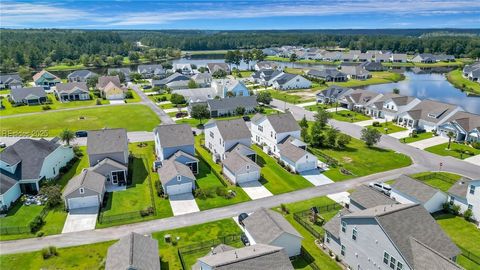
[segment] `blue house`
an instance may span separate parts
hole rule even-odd
[[[57,83],[61,83],[61,79],[53,74],[45,70],[43,70],[33,75],[33,80],[36,86],[38,86],[42,87],[47,90],[50,89],[51,86],[55,86]]]

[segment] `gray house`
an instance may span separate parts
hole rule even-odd
[[[196,83],[197,87],[209,87],[211,84],[213,78],[211,74],[209,73],[203,72],[205,73],[198,73],[192,76],[191,79]]]
[[[129,235],[122,238],[116,243],[109,247],[107,254],[105,266],[105,270],[131,270],[135,269],[142,270],[160,270],[160,259],[158,253],[158,241],[148,236],[146,236],[132,232]]]
[[[212,74],[219,70],[223,70],[226,74],[230,74],[230,67],[225,63],[207,63],[207,67],[210,73]]]
[[[397,202],[386,195],[369,187],[365,185],[361,185],[353,192],[349,195],[350,203],[348,209],[352,212],[363,210],[369,208],[375,207],[381,205],[397,204]]]
[[[480,115],[478,115],[466,112],[459,111],[456,113],[445,122],[438,127],[438,133],[442,136],[448,137],[448,132],[453,132],[455,141],[460,142],[473,142],[480,141]]]
[[[21,88],[22,86],[22,81],[21,77],[17,74],[3,74],[1,75],[0,76],[0,89],[10,89]]]
[[[129,156],[127,132],[122,127],[117,129],[107,129],[88,131],[87,144],[87,155],[88,153],[90,167],[95,167],[97,172],[103,172],[107,180],[107,184],[118,185],[126,185],[127,177],[128,168],[127,170]],[[100,166],[109,166],[104,168]]]
[[[328,82],[343,82],[348,80],[346,74],[336,69],[332,68],[325,68],[327,69],[318,70],[312,69],[307,71],[306,76],[312,78],[324,80]]]
[[[402,113],[398,115],[397,122],[398,125],[402,125],[412,129],[421,129],[429,131],[437,130],[439,125],[440,125],[447,121],[452,116],[456,113],[462,109],[459,106],[436,101],[430,100],[423,100],[410,110]]]
[[[191,193],[195,188],[195,181],[196,179],[193,173],[189,167],[173,159],[169,159],[162,162],[162,167],[158,169],[158,175],[163,187],[164,193],[170,196],[182,194],[187,193]]]
[[[60,83],[56,85],[55,93],[59,100],[62,101],[71,101],[84,100],[88,100],[90,99],[90,95],[87,84],[84,82],[71,82],[69,83]]]
[[[160,77],[160,78],[165,76],[166,72],[162,65],[158,64],[152,64],[148,65],[138,65],[137,70],[137,72],[143,76],[145,78]]]
[[[95,207],[99,207],[102,203],[105,191],[105,186],[106,180],[105,176],[94,171],[89,169],[84,169],[80,174],[70,179],[68,183],[62,193],[62,197],[65,203],[65,207],[69,210],[82,208]]]
[[[16,104],[35,105],[41,104],[47,101],[47,96],[45,91],[43,87],[30,87],[26,88],[19,88],[11,89],[10,98],[11,102]]]
[[[330,86],[326,89],[316,94],[316,99],[317,103],[329,104],[337,102],[337,100],[352,91],[354,90],[347,88],[335,85],[331,85],[333,86]]]
[[[363,62],[363,63],[359,65],[365,69],[365,70],[370,71],[382,71],[386,69],[380,62]],[[384,62],[386,62],[385,60]]]
[[[117,73],[120,73],[124,75],[125,77],[125,81],[128,82],[130,81],[130,75],[131,71],[130,68],[108,68],[107,73],[109,75]]]
[[[242,269],[259,270],[264,269],[293,270],[293,266],[283,248],[268,245],[258,244],[235,249],[233,247],[222,244],[212,249],[213,250],[205,256],[198,259],[196,264],[192,266],[192,270],[204,270],[227,269],[231,270]]]
[[[301,234],[279,213],[268,209],[262,208],[252,214],[243,221],[245,228],[245,232],[251,243],[270,245],[284,248],[288,256],[291,257],[299,255],[301,251],[301,242],[303,238]]]
[[[456,257],[461,253],[459,249],[450,239],[427,211],[419,204],[395,204],[393,205],[381,205],[352,213],[342,211],[323,226],[326,232],[324,243],[326,247],[336,255],[351,269],[379,269],[428,270],[433,269],[458,270],[462,268],[455,263]]]
[[[206,101],[208,107],[211,115],[211,117],[217,117],[236,114],[236,109],[240,107],[244,108],[246,114],[255,112],[255,108],[258,106],[258,102],[256,100],[256,96],[237,96],[228,98],[220,99],[211,99]]]
[[[155,87],[167,87],[171,89],[183,89],[188,87],[188,84],[190,80],[190,77],[176,72],[166,78],[159,80],[152,80],[152,86]]]
[[[99,75],[89,70],[77,70],[67,75],[67,78],[68,82],[87,82],[89,78],[92,78],[97,76]]]
[[[235,184],[248,182],[253,181],[257,181],[260,177],[260,168],[254,161],[256,158],[256,153],[251,149],[241,144],[239,144],[231,150],[226,154],[226,158],[222,161],[223,168],[223,172],[231,182]]]

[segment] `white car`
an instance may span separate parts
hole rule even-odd
[[[391,189],[390,185],[384,183],[378,182],[371,182],[370,184],[369,182],[369,187],[370,187],[379,191],[387,195],[390,195],[391,191]]]

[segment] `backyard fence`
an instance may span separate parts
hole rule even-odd
[[[293,216],[294,220],[298,222],[303,227],[313,236],[317,239],[321,239],[323,238],[323,234],[317,231],[310,223],[305,220],[305,218],[310,216],[311,212],[310,208],[306,210],[294,213]],[[341,205],[336,203],[332,204],[322,206],[318,206],[316,207],[320,215],[323,213],[329,212],[340,209],[344,206]]]
[[[421,181],[424,181],[432,179],[438,179],[445,182],[452,184],[454,184],[458,181],[443,174],[435,172],[434,172],[432,173],[431,173],[417,177],[415,178]]]
[[[181,247],[178,248],[177,251],[183,270],[188,270],[185,260],[184,256],[186,255],[199,253],[206,252],[200,256],[206,256],[211,249],[211,248],[216,246],[222,244],[228,245],[236,242],[241,241],[242,234],[232,234],[230,235],[222,236],[216,239],[209,240],[194,244]]]
[[[229,185],[229,183],[224,179],[223,175],[212,167],[208,162],[197,149],[196,151],[197,155],[202,161],[203,162],[209,167],[211,171],[220,181],[224,187],[228,187]],[[205,148],[203,144],[201,147],[208,151],[209,150]]]
[[[459,247],[462,253],[461,252],[461,256],[463,256],[479,266],[480,269],[480,256],[479,256],[460,246]]]
[[[320,151],[316,151],[315,154],[315,155],[319,155],[321,157],[325,159],[327,165],[334,167],[337,167],[339,164],[339,162],[334,158]]]
[[[1,226],[0,229],[0,234],[3,235],[10,235],[21,234],[32,233],[32,230],[29,225],[34,219],[33,219],[28,222],[27,226],[13,226],[5,227]],[[40,217],[43,221],[48,214],[50,210],[45,207],[42,210],[36,217]],[[19,200],[18,203],[22,203]],[[47,228],[43,226],[42,226],[42,228]]]

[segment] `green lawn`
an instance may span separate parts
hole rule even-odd
[[[376,129],[380,132],[384,134],[389,134],[407,130],[406,128],[399,126],[391,122],[381,122],[380,121],[379,126],[374,126],[372,125],[367,127]]]
[[[130,105],[126,106],[113,106],[83,109],[68,111],[54,112],[36,115],[21,116],[12,118],[0,119],[1,130],[10,130],[18,132],[24,132],[29,134],[33,131],[48,130],[48,136],[56,136],[65,128],[75,131],[80,130],[89,130],[100,129],[105,127],[114,128],[124,127],[129,131],[150,131],[161,122],[157,115],[146,106],[142,105]],[[80,119],[81,116],[85,119]]]
[[[404,138],[403,138],[399,140],[403,143],[410,143],[426,139],[434,137],[432,132],[424,132],[416,135],[416,137],[411,137],[411,136]]]
[[[409,166],[412,162],[409,157],[390,150],[374,147],[368,148],[364,142],[354,138],[352,139],[345,149],[341,150],[337,149],[320,149],[312,147],[309,147],[310,151],[318,156],[319,160],[325,161],[326,160],[317,153],[321,152],[336,159],[341,164],[337,168],[332,167],[323,174],[325,175],[334,181],[339,181],[394,169]],[[351,175],[343,174],[340,169],[342,167],[353,173]]]
[[[469,222],[465,221],[462,217],[454,216],[450,214],[441,214],[443,215],[434,216],[438,223],[446,233],[453,241],[456,244],[460,247],[465,249],[477,256],[480,256],[480,230],[477,229],[475,225]],[[461,255],[458,262],[467,269],[479,269],[480,265],[476,265]]]
[[[295,91],[289,91],[269,90],[264,90],[270,92],[272,98],[287,102],[288,103],[295,104],[308,102],[315,101],[315,97],[297,95],[296,96]],[[309,90],[304,90],[307,91]]]
[[[74,65],[70,65],[62,64],[63,63],[55,65],[46,68],[46,70],[51,71],[61,71],[76,70],[83,69],[86,67],[82,64]]]
[[[0,95],[6,95],[10,94],[10,91],[12,90],[8,89],[1,89],[0,91]]]
[[[363,114],[354,111],[346,110],[342,110],[340,111],[330,113],[331,117],[336,120],[346,122],[357,122],[369,120],[372,118]]]
[[[125,99],[126,103],[137,103],[141,101],[141,99],[138,95],[134,90],[130,90],[132,94],[132,98],[129,98]]]
[[[451,156],[456,158],[463,159],[476,155],[480,154],[480,150],[466,145],[452,142],[451,145],[450,150],[447,149],[448,143],[441,144],[426,148],[425,150],[429,152],[443,156]]]
[[[463,176],[455,174],[446,172],[424,172],[422,173],[415,174],[410,176],[412,177],[421,180],[426,184],[439,189],[445,192],[447,192],[454,183],[460,179]],[[452,179],[450,180],[444,180],[444,179],[440,177],[442,176]],[[424,178],[429,178],[427,179]]]
[[[313,64],[332,65],[337,65],[341,63],[341,61],[329,61],[315,60],[305,59],[301,59],[295,62],[298,63],[309,63]],[[264,60],[273,61],[286,62],[290,62],[290,59],[288,58],[276,56],[267,56]],[[292,63],[292,66],[294,66],[294,63]]]
[[[161,269],[172,269],[170,270],[182,269],[177,250],[180,247],[199,243],[210,240],[214,240],[227,235],[236,234],[240,234],[241,231],[237,224],[231,219],[225,219],[217,221],[188,227],[154,233],[152,236],[159,241],[159,252],[161,256]],[[195,263],[196,259],[204,256],[208,254],[210,250],[210,246],[206,246],[205,250],[200,250],[199,252],[186,257],[187,269],[191,269],[192,264]],[[175,245],[165,242],[164,237],[168,233],[172,239],[179,239]],[[239,241],[229,244],[239,248],[244,245]]]
[[[106,257],[108,247],[114,243],[113,241],[87,245],[64,248],[57,249],[58,253],[58,256],[47,259],[43,259],[41,251],[4,255],[0,256],[0,264],[2,269],[43,269],[47,270],[60,269],[77,269],[81,270],[98,269],[103,269]]]
[[[225,188],[220,181],[211,170],[210,166],[202,160],[200,158],[199,167],[199,174],[196,175],[196,182],[199,188],[206,190],[211,190],[213,198],[208,198],[204,199],[196,198],[196,201],[198,205],[200,210],[205,210],[213,208],[221,207],[238,203],[250,200],[248,196],[243,190],[242,188],[232,185],[226,187],[227,190],[231,190],[235,192],[236,196],[232,199],[228,199],[222,196],[218,196],[216,193],[216,188]],[[211,156],[206,156],[206,158],[211,159]]]
[[[289,192],[296,190],[307,188],[313,186],[311,183],[301,176],[297,174],[293,174],[287,171],[277,163],[277,161],[262,151],[258,146],[255,145],[251,148],[256,151],[257,155],[257,162],[261,168],[261,175],[263,176],[262,183],[268,190],[274,194],[279,194]]]
[[[315,112],[320,108],[327,109],[334,108],[336,107],[332,104],[318,104],[314,105],[311,105],[303,107],[307,110]]]
[[[450,62],[446,62],[426,63],[416,63],[412,62],[400,63],[395,63],[385,62],[381,64],[388,67],[393,67],[391,66],[398,67],[436,67],[455,66],[461,66],[465,64],[461,61],[456,60],[458,61]]]
[[[344,87],[357,87],[378,84],[382,84],[394,82],[397,82],[405,79],[404,75],[398,73],[387,71],[379,71],[377,72],[371,72],[369,73],[373,76],[372,77],[366,80],[349,80],[346,82],[329,82],[326,84],[331,85],[336,85]]]
[[[286,206],[290,213],[284,216],[304,238],[302,242],[302,246],[307,250],[314,259],[315,264],[323,269],[343,269],[337,265],[335,261],[333,260],[318,247],[317,247],[315,243],[315,239],[306,229],[293,219],[293,213],[309,209],[314,206],[320,206],[329,205],[335,203],[335,202],[327,197],[318,197],[304,201],[288,204]],[[325,219],[327,221],[334,217],[339,210],[332,210],[334,211],[320,213]],[[295,269],[309,269],[309,267],[305,268],[299,267],[294,262]],[[319,226],[318,228],[322,234],[324,230]],[[279,206],[275,210],[279,211]]]
[[[192,118],[187,118],[183,119],[180,119],[176,121],[176,123],[181,124],[188,124],[193,127],[198,127],[200,124],[200,121],[196,119]],[[228,120],[240,118],[243,116],[235,115],[233,116],[229,116],[212,118],[212,119],[219,120]],[[264,109],[264,113],[262,114],[269,114],[278,113],[278,111],[271,108],[265,107]],[[203,124],[207,123],[210,119],[203,119],[201,122]],[[254,114],[247,114],[246,116],[252,117],[256,114],[252,113]]]
[[[447,80],[457,88],[467,92],[476,94],[480,94],[480,84],[477,82],[473,82],[463,77],[462,72],[463,71],[459,69],[451,71],[447,75]]]

